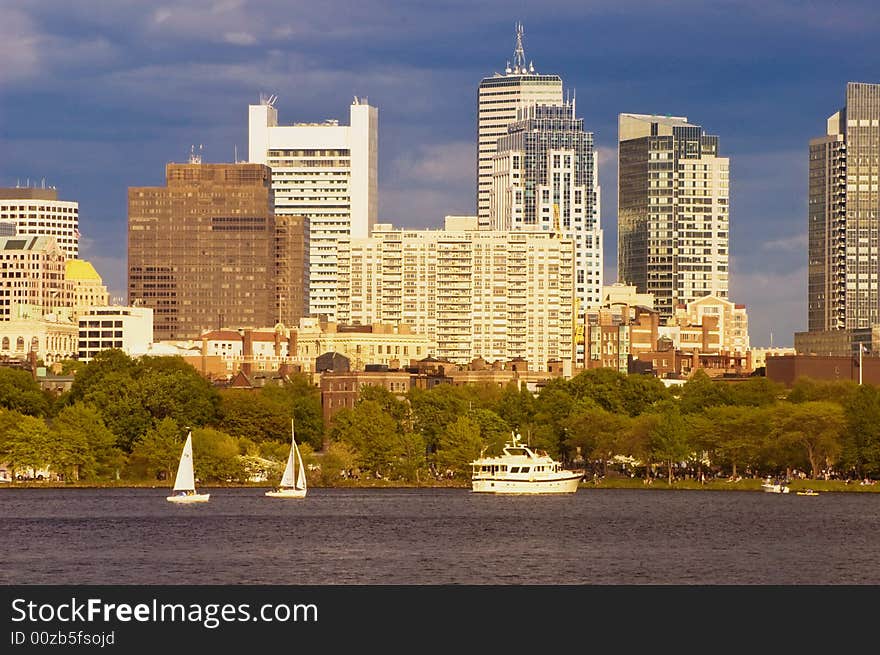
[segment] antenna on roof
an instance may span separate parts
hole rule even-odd
[[[523,31],[523,26],[521,22],[516,23],[516,43],[514,55],[514,73],[523,73],[527,72],[525,61],[524,50],[522,41]]]

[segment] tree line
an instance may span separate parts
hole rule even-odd
[[[626,474],[651,478],[789,475],[795,469],[814,477],[880,477],[880,389],[871,385],[801,379],[789,390],[760,376],[737,382],[713,381],[701,371],[682,386],[669,388],[651,375],[624,375],[608,369],[587,370],[568,380],[554,378],[536,393],[517,387],[437,385],[429,390],[414,388],[401,397],[378,387],[364,387],[355,406],[338,411],[330,425],[323,424],[320,393],[305,375],[294,376],[283,384],[252,390],[217,389],[180,358],[146,357],[135,359],[111,349],[78,370],[70,390],[56,397],[42,391],[27,372],[0,368],[0,459],[21,475],[46,469],[69,480],[166,480],[174,474],[186,431],[193,430],[196,474],[202,481],[246,481],[259,469],[271,477],[279,475],[289,447],[291,418],[314,484],[332,485],[344,478],[376,478],[422,483],[438,480],[468,480],[471,461],[482,455],[499,454],[512,432],[519,432],[529,444],[593,475]]]

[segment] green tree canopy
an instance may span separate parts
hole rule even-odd
[[[27,371],[4,367],[0,367],[0,407],[17,411],[30,416],[47,416],[51,405],[49,396],[42,390],[31,374]]]

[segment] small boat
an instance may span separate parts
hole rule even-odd
[[[790,493],[790,488],[786,485],[779,482],[773,481],[768,477],[763,483],[761,487],[763,492],[770,493],[781,493],[785,494]]]
[[[512,440],[505,445],[501,456],[493,457],[482,457],[472,462],[472,491],[480,493],[507,494],[560,494],[576,492],[584,474],[583,470],[566,470],[560,462],[552,459],[546,452],[534,450],[520,444],[521,434],[512,434]]]
[[[193,464],[192,443],[192,435],[190,430],[187,437],[181,456],[176,476],[172,495],[165,498],[167,501],[180,504],[186,504],[203,502],[207,502],[210,498],[210,494],[196,493]]]
[[[287,463],[278,488],[266,492],[265,496],[280,498],[305,498],[307,491],[307,484],[304,466],[300,452],[295,441],[293,419],[291,419],[291,447]]]
[[[811,489],[807,489],[805,490],[797,491],[796,494],[800,496],[817,496],[820,494],[819,493]]]

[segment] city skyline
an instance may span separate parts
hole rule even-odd
[[[808,145],[835,106],[842,106],[847,81],[877,82],[880,59],[872,34],[880,9],[868,2],[842,3],[830,14],[824,5],[735,3],[709,8],[690,2],[590,5],[555,3],[534,7],[489,2],[480,11],[454,3],[419,10],[366,3],[353,7],[344,3],[294,12],[283,2],[188,2],[170,9],[134,3],[109,8],[85,1],[72,8],[13,2],[4,10],[0,49],[7,63],[0,75],[0,120],[4,124],[0,187],[45,181],[80,207],[81,256],[93,262],[114,296],[125,295],[127,187],[160,185],[167,162],[184,162],[193,144],[204,144],[204,161],[223,163],[247,157],[247,109],[264,92],[278,95],[284,123],[345,118],[352,96],[365,96],[383,114],[379,134],[379,221],[407,227],[440,227],[445,214],[475,214],[476,104],[478,84],[514,58],[514,23],[523,22],[525,57],[543,73],[556,74],[578,95],[577,113],[595,134],[599,158],[606,284],[617,279],[617,116],[624,112],[692,116],[721,140],[731,161],[731,245],[730,298],[749,307],[752,345],[792,345],[794,333],[807,327],[807,193]],[[669,40],[669,33],[690,25],[689,39]]]

